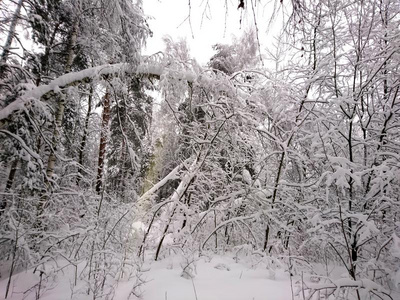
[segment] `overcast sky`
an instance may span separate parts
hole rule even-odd
[[[188,19],[189,13],[189,0],[144,0],[144,13],[151,18],[149,22],[150,27],[153,32],[153,37],[148,39],[144,54],[151,54],[164,49],[162,38],[165,35],[170,35],[175,41],[179,38],[186,38],[190,48],[192,56],[201,64],[206,64],[213,54],[212,45],[219,43],[225,43],[229,44],[233,35],[240,36],[247,27],[254,24],[254,19],[250,8],[247,14],[243,12],[241,25],[240,22],[242,11],[237,9],[238,4],[238,0],[227,0],[228,6],[227,11],[225,5],[225,0],[208,0],[209,7],[206,7],[207,0],[190,0],[191,6],[190,14],[191,26]],[[256,7],[257,21],[260,32],[259,36],[262,44],[263,49],[272,37],[265,34],[269,17],[273,8],[273,0],[269,4],[262,7]]]
[[[247,28],[254,25],[253,10],[249,7],[245,13],[241,9],[237,9],[239,0],[143,0],[144,12],[149,18],[148,22],[153,33],[153,37],[147,38],[147,46],[144,50],[144,54],[151,54],[164,50],[164,45],[162,39],[163,35],[169,35],[176,41],[180,38],[186,38],[191,51],[191,55],[201,64],[206,64],[214,53],[212,46],[218,43],[223,43],[227,44],[231,43],[233,35],[240,37]],[[279,3],[279,0],[271,0],[265,1],[263,6],[254,0],[257,24],[259,28],[259,35],[262,51],[273,42],[272,35],[277,33],[276,27],[280,27],[278,22],[274,22],[275,26],[269,30],[269,35],[266,34],[267,25],[269,21],[275,3]],[[251,0],[248,0],[244,3],[251,4]],[[189,10],[189,1],[192,7]],[[190,22],[189,24],[189,13],[190,11]],[[227,2],[228,7],[224,6]]]

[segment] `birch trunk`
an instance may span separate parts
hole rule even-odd
[[[52,145],[53,143],[53,149],[50,153],[47,166],[46,173],[48,180],[52,180],[51,179],[54,173],[54,169],[56,161],[56,157],[55,152],[56,151],[63,119],[65,106],[65,98],[62,96],[58,103],[54,129],[53,134]],[[76,45],[79,21],[75,20],[70,42],[68,49],[68,56],[65,68],[65,73],[69,73],[71,71],[71,67],[73,62],[74,54],[74,48]]]
[[[17,26],[20,15],[21,8],[24,0],[19,0],[17,4],[17,6],[11,22],[10,27],[8,34],[3,50],[0,60],[0,77],[1,79],[4,75],[5,69],[5,65],[9,56],[11,47],[14,37],[16,33],[16,26]]]
[[[57,148],[59,141],[60,132],[65,108],[65,98],[62,94],[57,105],[57,109],[55,118],[54,123],[53,135],[52,140],[52,148],[49,155],[47,164],[46,173],[46,186],[47,190],[51,190],[51,184],[55,166],[56,162],[56,154]],[[74,49],[76,45],[78,29],[79,22],[77,18],[74,23],[73,29],[71,35],[71,39],[68,48],[68,55],[65,67],[65,73],[70,73],[72,65],[74,56]],[[37,209],[37,216],[42,215],[45,204],[47,201],[47,195],[42,195],[39,201]]]

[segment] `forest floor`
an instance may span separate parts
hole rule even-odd
[[[147,260],[142,268],[146,270],[143,274],[143,279],[147,282],[141,287],[143,300],[288,300],[292,299],[290,279],[287,272],[280,268],[269,268],[263,263],[258,263],[253,260],[239,259],[231,255],[223,256],[204,256],[194,259],[195,261],[186,268],[186,276],[182,276],[183,270],[193,258],[182,258],[182,256],[173,255],[158,261]],[[77,288],[72,289],[72,269],[59,274],[51,284],[48,283],[46,288],[42,289],[40,300],[93,299],[92,297],[77,293]],[[33,274],[32,269],[15,275],[12,282],[12,293],[6,300],[35,299],[35,292],[25,292],[38,281],[39,276]],[[130,281],[120,281],[115,289],[114,300],[127,300],[134,283]],[[7,284],[7,280],[3,274],[0,284],[0,299],[4,299],[4,292]]]
[[[236,262],[234,258],[230,257],[214,256],[212,259],[204,257],[199,259],[196,263],[196,270],[193,279],[182,277],[182,270],[185,265],[176,258],[153,263],[151,270],[147,276],[150,281],[146,285],[143,296],[145,300],[245,300],[287,300],[291,299],[291,288],[288,274],[281,269],[276,271],[267,270],[264,266],[252,266],[251,264],[243,262]]]

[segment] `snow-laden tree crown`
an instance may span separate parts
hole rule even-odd
[[[146,287],[143,263],[181,255],[182,277],[193,281],[196,275],[196,260],[217,255],[234,255],[236,261],[246,258],[273,271],[283,269],[290,280],[292,299],[400,299],[400,7],[397,1],[296,0],[267,2],[262,0],[234,1],[235,7],[254,18],[253,27],[247,29],[230,44],[215,44],[215,53],[206,66],[200,66],[192,56],[185,40],[175,41],[166,35],[165,48],[150,56],[141,55],[141,51],[152,32],[140,0],[25,0],[0,1],[0,220],[0,280],[2,297],[14,299],[19,272],[27,270],[35,275],[35,282],[22,292],[39,300],[60,280],[69,281],[69,299],[112,299],[120,282],[130,282],[129,299],[138,299]],[[259,23],[283,22],[280,34],[265,49],[261,48]],[[272,8],[271,20],[256,19],[256,11],[265,7]],[[196,1],[188,1],[191,14],[204,13],[195,9]],[[68,277],[63,269],[75,270]],[[230,269],[222,264],[217,269]]]

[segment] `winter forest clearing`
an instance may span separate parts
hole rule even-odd
[[[287,0],[183,1],[187,16],[183,23],[193,32],[192,17],[207,22],[217,7],[222,8],[222,15],[214,15],[228,31],[230,25],[229,14],[239,13],[235,22],[242,28],[230,42],[214,44],[212,57],[200,64],[191,54],[188,41],[165,36],[159,53],[144,54],[146,43],[153,38],[151,11],[146,11],[142,0],[0,0],[0,299],[13,299],[276,300],[359,300],[400,300],[400,4],[398,0]]]

